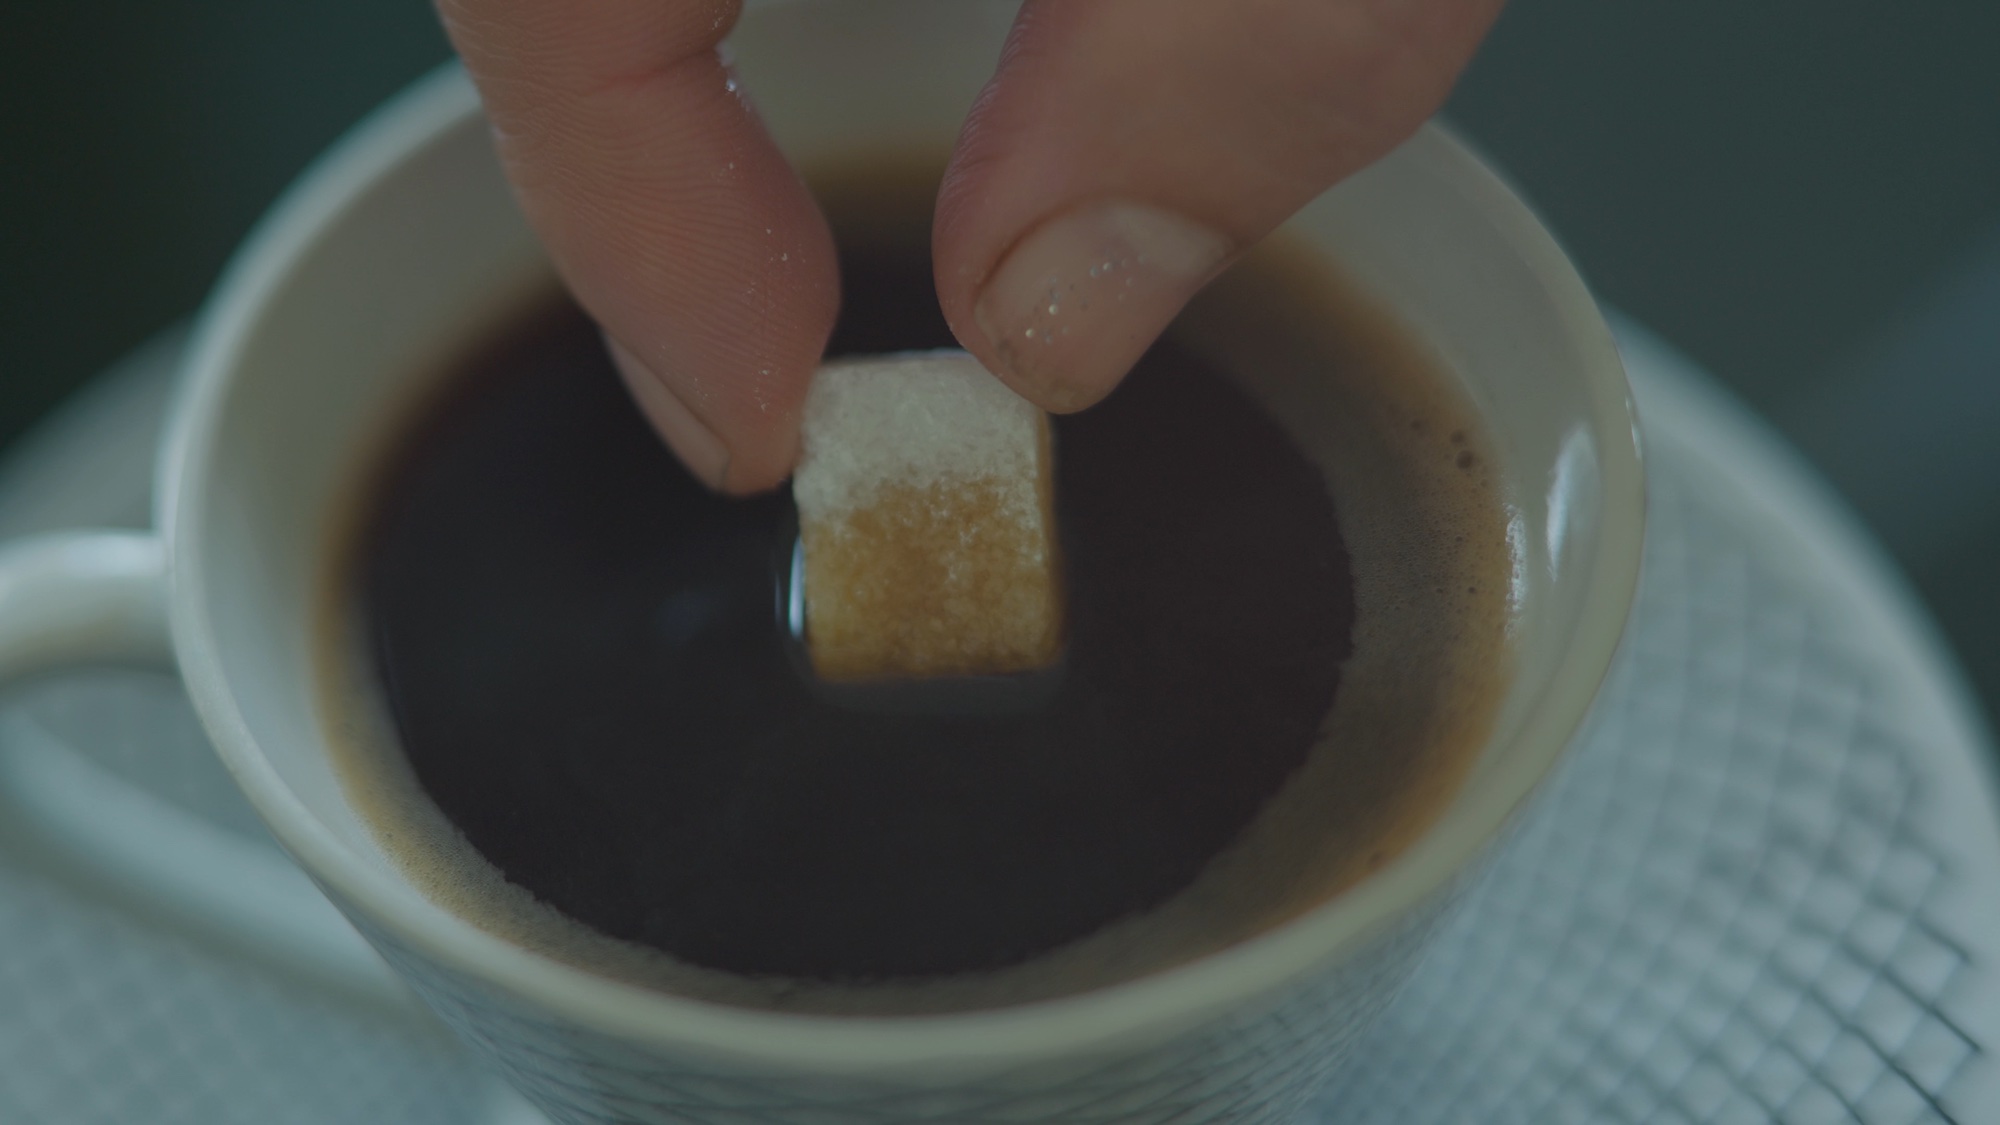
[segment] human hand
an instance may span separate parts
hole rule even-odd
[[[1333,183],[1387,153],[1437,108],[1500,8],[1502,0],[1025,0],[995,75],[969,117],[943,184],[934,221],[934,268],[941,305],[959,342],[1025,397],[1054,412],[1078,410],[1106,396],[1190,297],[1232,259]],[[812,199],[770,139],[716,50],[739,16],[741,0],[437,0],[447,28],[483,96],[502,159],[524,208],[572,292],[604,329],[616,364],[648,418],[686,464],[713,487],[742,494],[777,486],[797,458],[799,408],[839,306],[834,243]]]

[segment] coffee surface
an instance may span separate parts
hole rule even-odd
[[[1056,421],[1057,503],[1072,616],[1059,686],[1050,700],[1021,715],[931,716],[870,712],[823,699],[788,653],[773,598],[793,524],[786,494],[737,501],[708,494],[649,432],[607,362],[595,328],[571,306],[543,309],[473,358],[390,472],[363,554],[359,595],[392,720],[418,780],[470,843],[513,882],[595,929],[729,972],[835,979],[943,975],[1013,965],[1154,905],[1187,886],[1304,761],[1336,690],[1353,618],[1351,581],[1324,479],[1245,393],[1189,351],[1164,343],[1101,408]],[[833,352],[946,346],[925,259],[852,256],[847,267],[849,303]]]
[[[1313,253],[1261,248],[1205,293],[1108,401],[1055,423],[1057,507],[1071,619],[1057,691],[1024,714],[929,716],[855,710],[814,691],[780,621],[780,578],[795,535],[788,496],[719,499],[685,473],[647,427],[609,366],[596,330],[566,299],[546,298],[469,345],[359,485],[346,562],[328,576],[326,705],[345,781],[387,856],[436,902],[531,949],[625,980],[724,1002],[813,1012],[957,1011],[1063,994],[1141,975],[1231,945],[1313,907],[1394,858],[1451,800],[1486,737],[1508,678],[1506,517],[1471,405],[1403,330],[1342,284]],[[830,355],[953,346],[934,297],[926,239],[934,172],[816,181],[842,247],[843,310]]]

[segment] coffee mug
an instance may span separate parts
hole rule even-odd
[[[1015,1007],[933,1016],[850,1018],[741,1009],[640,989],[519,948],[426,900],[381,852],[336,779],[316,676],[315,608],[344,490],[452,347],[550,278],[550,268],[508,193],[471,85],[452,67],[381,109],[311,169],[255,231],[203,312],[157,475],[156,536],[84,531],[35,538],[0,549],[0,677],[107,658],[173,661],[219,754],[276,838],[421,999],[551,1116],[564,1122],[1282,1121],[1297,1110],[1407,975],[1430,934],[1582,725],[1623,630],[1637,577],[1643,525],[1642,479],[1632,407],[1611,336],[1582,282],[1528,209],[1459,142],[1435,125],[1309,205],[1289,225],[1428,343],[1463,384],[1491,432],[1509,501],[1515,674],[1490,738],[1459,794],[1418,842],[1359,886],[1237,946],[1138,980]],[[797,0],[751,7],[730,46],[777,142],[798,162],[949,145],[994,61],[1016,5],[1005,0]]]

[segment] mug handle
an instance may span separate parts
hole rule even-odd
[[[269,847],[229,831],[135,787],[71,749],[36,724],[16,716],[0,727],[0,829],[30,851],[148,913],[297,979],[405,1015],[422,1010],[410,993],[300,869]],[[77,665],[123,664],[171,671],[175,667],[166,615],[166,555],[158,536],[132,531],[81,530],[29,536],[0,546],[0,685]]]

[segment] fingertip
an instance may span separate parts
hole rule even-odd
[[[1184,306],[1223,266],[1235,249],[1229,238],[1193,220],[1145,204],[1115,200],[1089,203],[1042,222],[1013,247],[979,289],[971,314],[991,352],[987,362],[1020,394],[1052,413],[1082,410],[1107,396]]]
[[[734,447],[680,394],[671,381],[640,360],[631,349],[607,335],[605,340],[608,353],[641,412],[682,464],[710,489],[732,495],[751,495],[772,489],[786,480],[796,459],[796,425],[788,415],[754,432],[736,434]]]
[[[721,489],[728,476],[728,450],[719,437],[668,386],[665,381],[644,364],[627,347],[608,335],[605,340],[608,353],[640,410],[686,468],[711,489]]]
[[[1499,6],[1499,0],[1245,0],[1222,5],[1209,0],[1025,0],[995,73],[966,122],[939,196],[932,236],[940,302],[961,342],[1022,394],[1050,410],[1076,410],[1106,396],[1190,298],[1244,248],[1262,238],[1329,186],[1392,149],[1434,111]],[[1112,287],[1091,274],[1111,265]]]
[[[797,409],[838,310],[838,276],[830,233],[807,190],[767,132],[717,46],[739,10],[737,0],[456,0],[444,9],[450,29],[479,85],[506,169],[523,208],[571,293],[611,340],[611,355],[644,415],[690,470],[711,487],[734,494],[764,490],[783,482],[797,454]]]

